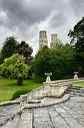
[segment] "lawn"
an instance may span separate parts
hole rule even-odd
[[[33,82],[35,81],[29,80],[24,80],[24,81],[23,85],[19,86],[21,85],[18,86],[16,83],[16,80],[8,80],[4,79],[6,80],[0,80],[0,102],[3,101],[11,100],[13,95],[14,95],[15,92],[21,90],[25,90],[29,91],[38,87],[42,85],[43,84],[37,83]]]
[[[84,80],[76,80],[78,81],[73,81],[73,86],[83,87],[84,89]]]

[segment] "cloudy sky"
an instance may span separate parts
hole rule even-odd
[[[68,39],[67,36],[69,29],[73,28],[74,24],[80,20],[83,15],[84,17],[84,0],[0,0],[0,47],[1,47],[3,42],[7,36],[11,36],[11,35],[15,36],[17,40],[24,40],[28,42],[33,48],[35,53],[37,48],[38,50],[38,34],[40,30],[47,30],[48,34],[48,36],[52,33],[57,33],[60,39],[64,41],[65,42],[67,42]]]

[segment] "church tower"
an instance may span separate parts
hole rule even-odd
[[[45,31],[40,31],[39,34],[39,49],[45,47],[43,46],[48,46],[48,45],[47,32]]]
[[[51,41],[50,46],[52,49],[57,42],[57,34],[51,34]]]
[[[51,35],[51,39],[50,48],[54,48],[60,46],[61,46],[61,42],[58,37],[56,33],[52,34]]]

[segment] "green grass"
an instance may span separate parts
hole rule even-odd
[[[24,82],[22,86],[19,85],[19,87],[16,83],[16,80],[10,80],[2,79],[4,80],[0,80],[0,102],[3,101],[11,100],[12,98],[12,97],[16,91],[21,90],[25,90],[29,91],[38,87],[42,85],[43,84],[37,83],[33,82],[35,81],[29,80],[24,80]]]
[[[78,81],[73,81],[73,86],[82,87],[84,88],[84,80],[76,80]]]

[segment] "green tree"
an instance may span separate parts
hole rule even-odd
[[[71,44],[72,42],[75,46],[76,54],[79,56],[84,58],[84,52],[83,54],[84,50],[84,18],[83,18],[75,25],[73,30],[70,30],[69,34],[68,34],[71,39]]]
[[[66,45],[60,48],[48,49],[50,48],[45,47],[40,50],[36,56],[33,62],[32,68],[33,72],[33,77],[38,80],[39,79],[40,81],[44,81],[45,79],[45,72],[52,72],[52,80],[61,79],[63,79],[65,77],[71,77],[72,73],[73,73],[74,65],[73,52],[74,54],[73,48],[68,44],[66,44]]]
[[[17,44],[18,44],[15,38],[13,37],[8,37],[5,41],[3,46],[1,50],[0,57],[0,63],[2,63],[4,59],[9,57],[13,55],[16,51]]]
[[[3,63],[3,64],[0,65],[0,76],[10,79],[16,79],[20,76],[24,79],[26,79],[28,75],[28,73],[30,66],[29,67],[26,63],[25,65],[24,57],[18,54],[15,54],[10,57],[5,59]]]
[[[79,71],[83,71],[84,73],[84,17],[74,26],[73,30],[70,30],[69,34],[68,34],[71,39],[71,43],[74,45],[75,49],[75,56],[76,62],[78,65],[78,69]]]
[[[24,41],[22,41],[21,44],[18,44],[17,49],[17,53],[19,53],[19,54],[24,56],[25,58],[25,63],[30,64],[31,64],[32,59],[32,55],[33,49]]]
[[[65,75],[69,76],[67,75],[69,75],[70,77],[75,70],[76,68],[75,58],[74,55],[75,54],[73,46],[71,46],[71,45],[67,43],[68,44],[66,44],[62,47],[60,53],[61,51],[61,56],[62,56],[65,67]]]

